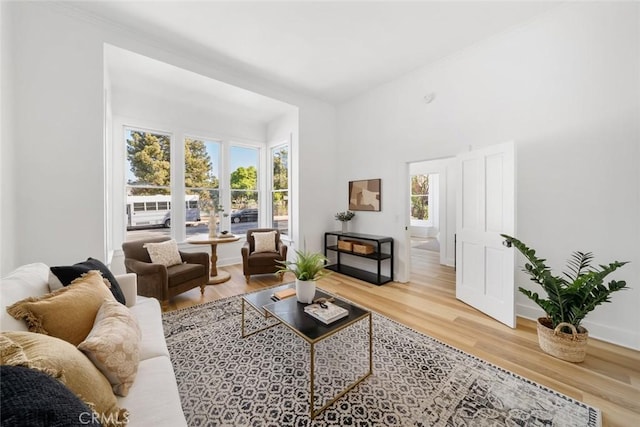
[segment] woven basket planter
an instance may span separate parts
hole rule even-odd
[[[539,344],[542,350],[555,357],[570,362],[581,362],[585,360],[588,335],[588,331],[579,325],[578,330],[571,324],[567,323],[561,323],[554,329],[551,328],[552,323],[549,319],[545,317],[538,318],[537,329]],[[565,326],[571,329],[572,333],[565,333],[560,330]]]

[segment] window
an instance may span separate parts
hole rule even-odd
[[[260,191],[268,185],[259,178],[260,163],[266,159],[259,144],[234,144],[229,141],[185,136],[179,144],[170,133],[125,126],[125,156],[126,232],[125,241],[166,235],[181,240],[195,235],[208,233],[210,221],[216,226],[218,232],[227,230],[234,234],[244,235],[247,229],[265,225],[260,215],[270,199],[260,196]],[[286,200],[278,208],[282,214],[283,228],[287,228]],[[284,171],[283,197],[286,198],[288,173]],[[171,164],[172,160],[180,159],[180,163]],[[226,214],[212,216],[221,210]],[[282,154],[286,164],[286,149]]]
[[[259,204],[258,179],[259,149],[251,147],[237,146],[230,147],[230,155],[229,160],[230,168],[229,181],[230,185],[231,223],[231,233],[236,234],[241,234],[245,233],[247,229],[257,227],[259,222]]]
[[[411,175],[411,220],[418,220],[425,221],[429,219],[429,175],[424,175]]]
[[[282,235],[289,235],[289,172],[288,149],[288,145],[281,145],[271,149],[271,172],[271,201],[272,227],[278,229]]]
[[[170,227],[170,221],[168,203],[171,198],[171,166],[170,162],[171,136],[163,133],[127,128],[125,132],[126,146],[126,201],[127,231],[126,240],[139,239],[139,229],[155,227]],[[167,230],[158,229],[157,233],[164,234],[169,234]],[[165,205],[167,209],[160,209]]]
[[[185,172],[186,236],[208,232],[207,226],[210,220],[216,220],[210,216],[215,213],[221,204],[220,191],[220,159],[221,143],[217,141],[211,141],[189,138],[185,138],[184,152],[185,162]]]

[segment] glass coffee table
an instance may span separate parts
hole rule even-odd
[[[242,299],[242,312],[241,327],[242,337],[245,338],[277,325],[282,324],[306,341],[310,347],[310,416],[313,420],[317,415],[340,398],[370,375],[373,371],[372,356],[373,352],[372,341],[372,319],[371,312],[351,304],[335,296],[333,303],[349,310],[349,315],[329,324],[325,324],[304,312],[305,304],[298,302],[295,296],[278,301],[271,299],[274,292],[295,287],[295,282],[251,293],[244,295]],[[359,322],[368,319],[368,358],[369,362],[368,371],[351,383],[316,411],[314,407],[315,379],[315,348],[316,344],[337,333]],[[247,304],[253,309],[266,318],[274,318],[273,322],[265,327],[248,332],[245,323],[245,312]],[[322,297],[333,297],[317,289],[314,299]]]

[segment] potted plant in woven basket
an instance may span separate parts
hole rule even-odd
[[[587,329],[580,325],[585,316],[601,303],[610,302],[611,293],[626,288],[626,282],[621,280],[611,280],[607,285],[603,284],[605,277],[627,263],[615,261],[607,265],[591,266],[593,253],[574,252],[567,262],[567,271],[561,276],[554,276],[544,259],[538,258],[535,251],[516,238],[502,234],[507,242],[512,244],[528,261],[522,270],[530,276],[532,281],[540,285],[547,294],[547,299],[542,298],[536,293],[519,286],[519,291],[533,301],[545,311],[546,317],[538,318],[537,327],[539,344],[542,350],[560,359],[572,362],[581,362],[585,359],[588,334]]]
[[[312,303],[315,295],[316,287],[316,281],[330,273],[324,269],[326,258],[322,253],[295,250],[297,257],[295,261],[276,261],[284,266],[277,273],[292,272],[296,278],[296,296],[298,301],[304,303]]]

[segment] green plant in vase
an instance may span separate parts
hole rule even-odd
[[[292,272],[296,278],[296,293],[298,301],[305,303],[311,303],[315,295],[316,281],[331,273],[324,268],[327,258],[321,253],[296,250],[296,261],[276,261],[284,266],[277,273]]]
[[[604,281],[607,276],[629,262],[616,261],[596,267],[591,266],[594,257],[591,252],[574,252],[567,262],[567,271],[560,276],[554,275],[549,267],[545,264],[546,260],[538,257],[535,251],[516,238],[502,234],[506,241],[514,246],[528,261],[524,266],[523,271],[546,292],[547,298],[542,297],[537,293],[519,286],[519,291],[525,295],[543,309],[546,314],[546,318],[538,318],[538,333],[541,347],[552,355],[571,361],[582,361],[586,352],[586,340],[589,332],[580,325],[586,315],[602,303],[611,301],[610,296],[614,292],[627,288],[625,280],[611,280],[605,286]],[[542,327],[550,330],[553,337],[570,334],[575,352],[566,358],[554,353],[548,344],[543,344],[541,333],[546,334],[551,337]],[[575,341],[584,341],[582,348],[577,348]]]
[[[341,222],[342,226],[342,232],[346,233],[348,230],[348,222],[355,217],[355,213],[351,211],[345,211],[343,212],[339,212],[335,214],[335,219]]]

